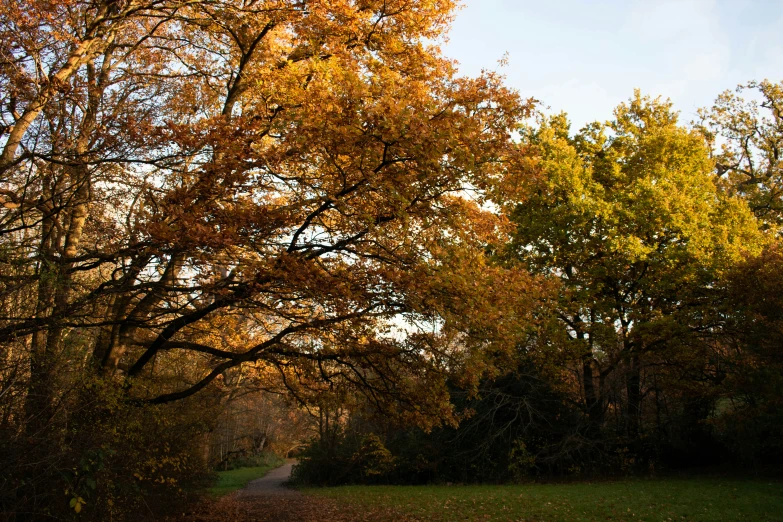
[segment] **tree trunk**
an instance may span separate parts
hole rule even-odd
[[[53,196],[58,192],[59,182],[52,173],[48,173],[43,178],[41,195],[43,215],[41,225],[41,238],[38,248],[38,286],[35,317],[39,319],[50,317],[54,309],[59,272],[55,263],[55,251],[61,239],[53,208]],[[51,371],[53,353],[49,330],[41,329],[32,334],[30,354],[30,376],[25,406],[27,421],[26,428],[29,433],[38,433],[51,419],[52,392]]]
[[[627,420],[627,434],[631,439],[635,439],[639,436],[640,430],[641,402],[641,369],[638,354],[634,353],[629,357],[628,369],[626,379],[627,406],[626,410]]]

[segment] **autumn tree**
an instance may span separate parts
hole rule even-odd
[[[780,236],[783,214],[783,83],[765,80],[749,82],[721,94],[710,108],[702,110],[696,126],[712,144],[716,173],[721,191],[744,199],[757,217],[771,241],[759,256],[750,256],[731,270],[723,285],[726,294],[720,312],[724,321],[723,337],[716,347],[715,356],[721,362],[723,379],[715,393],[722,413],[715,418],[724,440],[739,456],[740,460],[759,469],[779,464],[781,456],[778,433],[780,424],[779,410],[780,370],[779,345],[781,306],[779,299]]]
[[[441,376],[457,369],[493,341],[501,351],[509,331],[492,338],[492,324],[475,315],[469,328],[442,304],[457,294],[468,298],[474,285],[448,275],[451,267],[482,269],[481,247],[502,228],[483,203],[513,187],[506,175],[523,154],[511,144],[512,132],[530,109],[492,73],[462,79],[436,46],[453,15],[455,1],[149,0],[37,1],[0,3],[0,113],[3,149],[0,158],[0,280],[3,311],[0,320],[0,342],[18,377],[9,425],[37,441],[69,403],[62,392],[87,377],[109,384],[136,403],[168,404],[230,380],[233,368],[262,361],[289,381],[344,379],[380,405],[391,401],[410,421],[450,416]]]
[[[783,84],[765,80],[738,86],[734,92],[726,91],[717,98],[713,107],[699,111],[701,117],[698,127],[713,144],[715,151],[716,171],[724,191],[745,198],[757,217],[774,233],[778,233],[783,219]]]
[[[562,285],[555,327],[539,345],[551,362],[557,353],[569,353],[580,385],[580,400],[595,430],[604,425],[606,413],[620,414],[624,434],[635,439],[645,427],[641,424],[643,399],[655,388],[656,368],[689,360],[700,335],[713,327],[705,317],[715,298],[710,291],[718,276],[748,253],[757,253],[762,243],[755,220],[743,201],[717,190],[709,147],[700,134],[679,125],[669,102],[647,98],[638,93],[628,102],[617,107],[612,122],[591,124],[572,137],[565,115],[543,118],[539,126],[523,128],[523,145],[539,155],[528,167],[539,174],[530,178],[529,197],[520,202],[512,217],[518,228],[508,253],[527,269],[558,279]],[[706,364],[705,359],[696,357],[695,365]]]
[[[377,318],[418,311],[409,296],[421,294],[422,267],[436,241],[468,242],[461,225],[471,205],[457,194],[466,187],[485,189],[502,173],[501,158],[515,155],[508,147],[509,130],[528,110],[491,75],[474,80],[455,77],[453,67],[425,38],[436,38],[447,25],[453,5],[448,1],[392,4],[388,2],[157,2],[33,4],[4,11],[6,56],[13,57],[4,78],[7,133],[3,157],[5,262],[11,266],[28,265],[28,274],[7,282],[7,292],[26,292],[36,298],[34,307],[8,318],[0,334],[4,342],[32,338],[33,388],[45,382],[62,344],[76,334],[92,345],[93,363],[101,373],[122,370],[132,377],[143,374],[152,360],[174,350],[190,350],[220,363],[191,387],[154,398],[158,403],[180,398],[201,389],[228,368],[264,357],[316,357],[321,346],[338,338],[358,354],[379,352],[368,347]],[[194,342],[201,322],[218,312],[243,314],[250,337],[242,347]]]
[[[783,446],[779,435],[783,421],[783,353],[780,348],[783,337],[783,270],[783,253],[778,243],[772,243],[760,255],[751,257],[736,266],[728,275],[725,286],[727,297],[720,313],[725,317],[724,335],[716,350],[721,366],[723,377],[716,392],[720,407],[720,415],[716,415],[716,423],[723,442],[735,452],[735,460],[762,470],[778,468],[783,460]]]

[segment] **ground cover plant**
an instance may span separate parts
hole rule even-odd
[[[435,521],[517,521],[592,522],[598,520],[633,521],[676,521],[683,520],[708,522],[755,521],[783,521],[783,483],[775,481],[710,478],[676,478],[587,483],[485,486],[348,486],[305,490],[308,494],[335,500],[339,503],[378,512],[396,511],[403,519]]]

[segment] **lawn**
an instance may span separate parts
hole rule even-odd
[[[567,484],[540,484],[497,486],[353,486],[330,488],[308,489],[306,493],[371,511],[393,509],[403,518],[432,521],[554,521],[570,522],[608,520],[619,521],[783,521],[783,482],[778,481],[697,478],[693,479],[659,479]]]
[[[252,480],[263,477],[271,470],[279,466],[276,462],[275,464],[251,467],[245,467],[232,470],[217,472],[218,478],[216,484],[212,487],[208,489],[209,493],[215,496],[221,496],[243,488]]]

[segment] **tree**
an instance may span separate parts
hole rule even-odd
[[[684,364],[699,344],[699,335],[714,327],[705,318],[715,296],[711,292],[717,277],[748,253],[757,253],[763,243],[754,218],[743,201],[717,190],[708,147],[699,133],[680,127],[670,103],[643,97],[637,92],[630,102],[617,107],[614,121],[589,125],[571,138],[565,115],[542,119],[540,126],[523,128],[523,145],[539,155],[532,167],[538,175],[529,183],[529,196],[519,204],[511,217],[518,227],[507,254],[528,270],[558,279],[563,284],[558,305],[557,327],[541,340],[539,349],[547,352],[543,360],[554,360],[553,351],[569,353],[578,366],[581,402],[595,430],[604,425],[606,412],[621,413],[623,432],[632,439],[640,435],[643,397],[657,389],[655,365]],[[703,365],[706,359],[695,357]]]
[[[758,470],[777,469],[783,461],[783,448],[781,441],[783,394],[783,353],[780,348],[783,337],[783,282],[781,269],[783,258],[780,243],[770,244],[759,256],[751,257],[732,269],[728,275],[725,286],[727,296],[720,312],[725,319],[724,334],[716,350],[723,378],[717,384],[715,393],[719,406],[714,421],[722,440],[734,453],[734,460]]]
[[[712,108],[700,111],[700,128],[717,149],[715,156],[717,174],[721,177],[721,186],[728,193],[745,198],[757,217],[774,233],[778,233],[783,222],[783,84],[765,80],[738,86],[735,92],[727,91],[720,95]],[[747,100],[741,96],[746,91],[751,92],[751,99]]]
[[[348,382],[379,404],[392,404],[411,421],[451,416],[442,376],[456,371],[492,341],[492,319],[475,313],[470,326],[462,325],[451,311],[467,306],[444,304],[459,293],[464,303],[480,290],[448,270],[479,271],[484,264],[482,248],[503,226],[484,203],[513,187],[507,175],[524,154],[512,145],[512,132],[531,109],[492,72],[473,79],[460,77],[436,46],[456,7],[453,0],[200,0],[36,0],[0,3],[0,113],[3,151],[0,157],[0,343],[21,379],[14,381],[14,412],[8,416],[9,432],[26,434],[28,440],[54,439],[51,426],[65,426],[64,410],[79,409],[65,392],[82,381],[97,380],[121,391],[126,400],[159,404],[175,402],[210,387],[219,391],[239,366],[258,363],[277,370],[294,392],[314,382]],[[486,278],[509,281],[506,272],[487,271]],[[501,352],[509,334],[499,332],[494,347]]]
[[[420,277],[436,243],[475,244],[474,237],[462,231],[472,204],[457,196],[465,188],[487,190],[517,153],[508,147],[510,130],[528,109],[490,73],[476,80],[455,77],[453,66],[423,39],[437,37],[449,21],[453,2],[270,2],[125,2],[5,5],[3,16],[6,68],[3,76],[6,137],[2,163],[4,264],[17,272],[4,282],[6,295],[32,296],[30,308],[13,311],[0,329],[0,340],[6,343],[32,339],[32,397],[46,388],[65,344],[73,340],[91,346],[93,365],[101,372],[139,377],[174,350],[186,350],[217,363],[191,386],[152,398],[156,403],[180,399],[200,390],[232,366],[265,358],[284,364],[291,359],[327,359],[343,365],[352,357],[367,361],[380,354],[417,360],[417,350],[398,346],[374,335],[381,318],[426,312],[410,296],[424,292]],[[206,343],[200,326],[217,313],[241,314],[247,336],[231,346]]]

